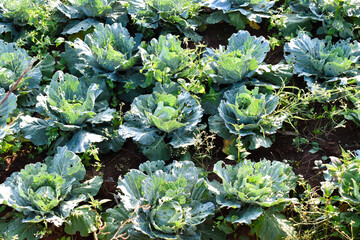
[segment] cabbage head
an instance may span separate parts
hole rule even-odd
[[[131,105],[131,109],[126,113],[124,118],[125,122],[120,126],[119,135],[125,138],[131,138],[140,145],[144,154],[151,160],[161,159],[166,160],[170,159],[169,144],[175,148],[185,147],[194,144],[194,132],[199,125],[203,114],[203,111],[200,105],[188,92],[182,89],[175,84],[165,84],[163,87],[159,82],[154,89],[152,94],[141,95],[135,99]]]
[[[207,188],[206,182],[202,176],[203,171],[195,167],[194,163],[189,161],[175,161],[166,167],[164,161],[147,161],[139,166],[139,170],[132,170],[123,177],[119,177],[118,186],[120,192],[118,196],[126,209],[133,224],[133,231],[129,231],[129,235],[135,239],[144,239],[140,236],[145,236],[152,239],[201,239],[202,232],[200,227],[209,216],[214,214],[215,207],[212,201],[213,197]]]
[[[229,39],[228,47],[220,46],[218,50],[207,48],[206,51],[206,55],[204,60],[207,64],[207,68],[206,72],[208,76],[212,78],[215,83],[222,84],[233,84],[242,81],[246,78],[250,77],[255,73],[259,66],[264,60],[268,51],[270,51],[269,42],[263,37],[256,38],[258,37],[251,36],[249,32],[240,30],[238,33],[232,35]]]
[[[304,79],[311,90],[316,82],[323,87],[330,87],[332,83],[336,81],[346,85],[348,79],[356,76],[360,73],[358,64],[360,55],[360,43],[356,41],[351,42],[350,39],[346,40],[340,40],[334,44],[316,38],[312,39],[306,34],[302,33],[296,38],[292,39],[289,43],[285,44],[284,49],[285,57],[286,61],[292,65],[294,73],[304,77]]]
[[[242,142],[249,145],[249,149],[255,149],[261,147],[270,147],[272,142],[268,135],[275,134],[277,129],[278,129],[282,126],[282,122],[285,120],[285,116],[281,115],[272,115],[278,104],[278,95],[266,94],[261,93],[259,88],[257,87],[250,91],[244,85],[239,87],[231,89],[225,92],[224,96],[219,105],[218,110],[218,114],[209,118],[209,122],[210,130],[225,139],[232,141],[239,137]]]
[[[152,29],[161,28],[170,30],[175,25],[176,29],[194,41],[200,41],[201,37],[194,30],[199,26],[200,22],[195,20],[199,13],[202,5],[200,0],[185,0],[181,1],[173,0],[127,0],[126,3],[127,10],[134,22],[144,28],[148,28]]]
[[[165,83],[169,83],[172,79],[176,80],[178,78],[191,78],[198,74],[197,68],[200,66],[195,63],[197,56],[193,50],[181,48],[182,43],[178,38],[171,34],[165,35],[167,36],[162,35],[157,39],[152,39],[149,44],[144,48],[140,48],[140,52],[142,60],[144,66],[142,72],[147,76],[147,82],[152,83],[153,79]]]
[[[296,200],[289,197],[290,191],[295,189],[297,178],[289,165],[276,161],[271,161],[264,159],[257,162],[253,162],[245,159],[245,160],[235,165],[225,165],[223,161],[217,162],[214,166],[214,172],[221,178],[222,182],[220,183],[216,181],[209,183],[209,189],[216,194],[216,202],[223,208],[227,208],[231,209],[225,219],[230,223],[247,224],[256,229],[256,232],[260,239],[274,239],[279,240],[291,234],[289,233],[291,228],[284,216],[280,212],[285,208],[283,207]]]
[[[21,130],[26,138],[30,140],[36,145],[42,145],[49,144],[53,147],[66,145],[68,149],[77,153],[86,151],[92,143],[98,143],[110,140],[114,141],[113,144],[121,145],[119,136],[107,136],[115,110],[109,108],[107,100],[98,101],[99,97],[103,90],[99,88],[100,84],[92,83],[88,86],[84,80],[81,81],[75,76],[58,71],[53,77],[49,85],[44,88],[44,95],[37,96],[38,102],[37,107],[39,112],[45,116],[45,119],[26,116],[22,117]],[[122,146],[117,147],[113,146],[113,150],[118,149]]]
[[[91,75],[102,74],[110,75],[115,73],[118,71],[123,71],[128,70],[135,65],[140,56],[139,56],[137,48],[140,44],[141,35],[137,35],[135,39],[131,37],[127,29],[120,24],[116,23],[111,25],[105,24],[102,24],[97,25],[93,33],[86,35],[84,41],[78,38],[73,42],[67,42],[66,50],[62,55],[73,74],[78,74],[78,73]]]
[[[40,238],[35,236],[39,230],[43,229],[47,225],[54,225],[58,228],[66,223],[75,225],[79,223],[73,222],[71,214],[82,202],[86,202],[90,196],[95,196],[101,187],[102,182],[102,178],[98,176],[83,182],[86,172],[85,168],[81,162],[80,157],[64,148],[57,148],[57,153],[52,157],[46,158],[44,163],[27,164],[20,172],[14,172],[4,183],[0,184],[0,204],[8,206],[20,214],[0,225],[4,229],[0,234],[6,239],[26,239],[31,240]],[[78,230],[84,227],[77,225]]]

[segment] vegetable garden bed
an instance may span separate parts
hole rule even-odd
[[[240,239],[359,239],[360,214],[360,141],[359,57],[360,2],[333,0],[290,1],[190,0],[179,1],[135,0],[110,0],[106,1],[78,0],[18,1],[1,0],[0,9],[0,239]]]

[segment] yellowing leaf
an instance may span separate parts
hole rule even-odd
[[[257,24],[257,23],[253,21],[249,21],[249,23],[250,27],[256,30],[258,30],[262,27],[261,26]]]
[[[224,153],[229,155],[230,153],[230,149],[232,144],[235,140],[235,138],[234,138],[230,140],[224,139],[223,141],[223,145],[222,152],[224,152]]]

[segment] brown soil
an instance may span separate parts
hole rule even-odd
[[[13,172],[21,171],[20,170],[24,168],[25,165],[42,161],[47,157],[46,153],[43,153],[39,154],[36,148],[37,147],[34,147],[29,144],[24,144],[19,151],[11,156],[10,155],[0,156],[0,159],[4,159],[6,161],[2,163],[2,166],[0,170],[0,183],[4,182],[8,176],[9,177]]]

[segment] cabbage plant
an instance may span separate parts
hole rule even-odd
[[[325,180],[333,186],[332,192],[337,188],[341,197],[341,201],[346,202],[354,206],[360,206],[360,192],[359,187],[360,179],[359,172],[360,164],[360,160],[357,156],[350,159],[345,159],[341,160],[333,157],[331,162],[328,164],[323,164],[327,168],[324,172],[324,176]]]
[[[251,36],[249,32],[240,30],[238,33],[232,35],[229,39],[228,46],[220,46],[218,50],[207,48],[204,61],[207,63],[207,75],[212,78],[215,83],[222,84],[231,84],[242,81],[246,78],[250,77],[255,73],[259,66],[264,60],[268,51],[270,51],[269,42],[263,37],[257,37]]]
[[[224,96],[219,105],[217,114],[209,118],[209,122],[210,130],[217,133],[221,137],[227,140],[233,141],[239,137],[244,144],[249,144],[249,149],[255,149],[261,147],[270,147],[272,142],[268,135],[275,134],[277,129],[281,127],[282,123],[285,119],[285,115],[273,114],[278,104],[278,95],[261,93],[259,88],[257,87],[249,91],[245,85],[239,87],[230,89],[224,93]]]
[[[358,0],[351,0],[347,1],[339,0],[298,0],[290,2],[290,7],[293,12],[298,20],[294,22],[299,24],[299,21],[307,21],[307,19],[311,19],[313,21],[320,21],[323,26],[317,29],[317,34],[324,34],[338,36],[342,38],[346,38],[353,37],[355,28],[357,27],[360,16],[360,9]],[[311,25],[309,22],[305,26]],[[286,20],[285,25],[287,22],[291,22]]]
[[[185,0],[181,1],[173,0],[127,0],[125,4],[127,8],[127,10],[134,22],[144,28],[155,29],[160,27],[170,29],[174,26],[187,37],[191,38],[194,41],[198,41],[202,39],[195,31],[200,22],[196,18],[198,15],[202,4],[202,0]]]
[[[169,144],[175,148],[179,148],[193,145],[195,141],[194,136],[194,132],[199,125],[203,114],[202,108],[190,94],[190,93],[182,89],[175,84],[169,84],[162,86],[159,82],[154,89],[152,94],[141,95],[135,98],[131,105],[131,109],[125,114],[124,118],[125,122],[120,126],[119,135],[125,138],[131,138],[139,144],[144,154],[151,160],[161,159],[166,160],[170,159]]]
[[[140,165],[138,170],[133,169],[124,176],[119,178],[118,185],[120,192],[118,196],[128,212],[132,227],[128,234],[134,239],[201,239],[202,235],[201,226],[208,217],[214,214],[215,206],[212,201],[213,197],[207,188],[206,182],[202,176],[203,170],[196,168],[193,162],[187,161],[175,161],[167,166],[165,166],[165,161],[148,161]]]
[[[103,90],[99,88],[99,84],[93,83],[88,86],[85,81],[81,81],[75,76],[58,71],[53,77],[49,85],[44,88],[44,95],[39,95],[37,99],[38,101],[37,107],[39,112],[45,116],[45,119],[28,116],[22,117],[20,126],[25,138],[29,139],[36,145],[40,145],[51,144],[52,148],[56,146],[67,146],[69,150],[78,153],[83,152],[90,148],[91,144],[98,143],[106,144],[105,149],[119,150],[123,142],[121,138],[111,131],[111,123],[115,110],[109,108],[107,100],[98,101],[100,95]]]
[[[214,166],[214,172],[221,178],[222,182],[220,183],[216,181],[211,182],[209,189],[216,194],[216,202],[223,208],[227,208],[231,209],[226,218],[227,222],[252,225],[260,239],[281,239],[289,233],[290,226],[287,226],[288,223],[280,213],[285,205],[293,201],[289,196],[289,192],[295,189],[296,185],[296,177],[290,166],[287,164],[276,161],[271,161],[264,159],[257,162],[253,162],[245,160],[235,165],[225,165],[223,161],[217,162]]]
[[[288,63],[292,64],[294,73],[301,77],[303,76],[310,89],[314,89],[315,83],[323,87],[331,87],[332,82],[340,82],[340,84],[346,84],[348,79],[359,75],[359,71],[360,43],[356,41],[351,42],[350,39],[346,40],[340,40],[334,44],[316,38],[312,39],[305,33],[301,33],[298,37],[293,39],[288,43],[284,47],[285,58]]]
[[[73,42],[67,42],[66,50],[62,55],[73,74],[79,74],[77,73],[93,75],[100,74],[105,74],[109,76],[116,73],[118,71],[123,71],[128,70],[134,66],[140,56],[139,56],[137,48],[140,44],[141,35],[137,35],[135,38],[131,37],[127,29],[120,24],[115,23],[111,25],[105,24],[102,24],[97,25],[93,33],[86,35],[84,41],[78,38]]]
[[[54,225],[57,227],[64,225],[64,223],[76,225],[76,229],[82,229],[87,226],[82,224],[92,222],[84,215],[81,221],[73,221],[73,219],[81,219],[81,216],[72,216],[82,202],[86,202],[90,196],[95,196],[102,184],[102,178],[98,176],[84,182],[86,171],[79,157],[72,152],[68,151],[66,147],[57,148],[57,153],[52,157],[46,158],[44,163],[27,164],[20,172],[14,172],[4,183],[0,184],[0,204],[11,207],[14,212],[20,213],[9,219],[4,222],[0,222],[1,236],[6,239],[24,239],[31,240],[40,238],[46,226]]]
[[[164,83],[168,83],[172,80],[175,80],[179,78],[191,78],[200,73],[197,70],[199,66],[196,62],[197,56],[194,50],[185,49],[181,46],[181,42],[178,38],[171,34],[165,35],[167,36],[162,35],[157,39],[152,39],[146,47],[140,49],[141,58],[144,66],[142,72],[146,75],[148,84],[153,83],[153,79]]]
[[[6,22],[12,22],[18,25],[25,26],[23,25],[29,24],[29,20],[35,12],[39,12],[41,8],[43,9],[45,8],[50,11],[54,9],[57,5],[56,0],[2,0],[0,3],[0,19]]]
[[[263,18],[269,18],[271,13],[271,9],[274,5],[276,1],[268,0],[209,0],[205,2],[205,5],[213,9],[220,10],[224,13],[230,14],[229,17],[230,24],[234,25],[239,28],[244,28],[244,23],[242,19],[238,16],[236,16],[236,13],[240,13],[243,17],[244,16],[249,20],[257,23],[261,23]],[[238,22],[241,21],[241,23]]]
[[[62,13],[68,18],[73,20],[66,28],[63,32],[63,34],[72,34],[76,33],[80,31],[86,31],[90,28],[95,26],[101,22],[109,24],[120,23],[124,26],[127,24],[128,20],[126,9],[121,5],[120,1],[116,0],[69,0],[65,2],[60,2],[57,6],[58,10]]]

